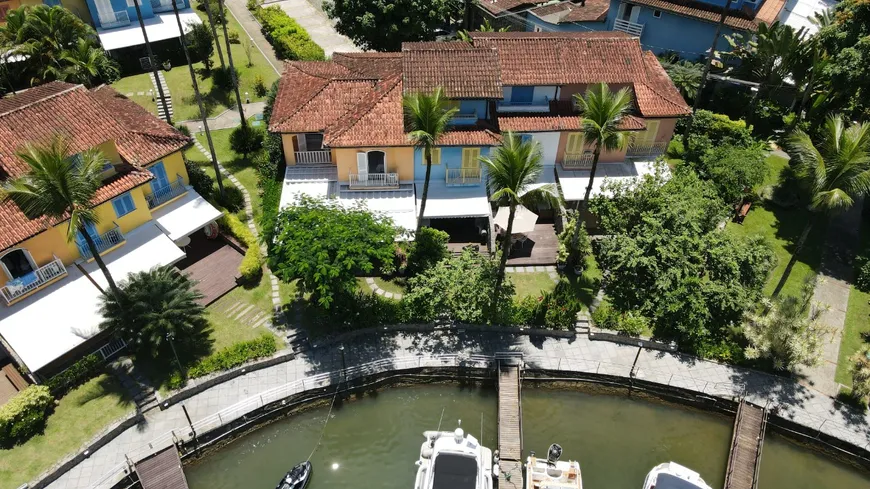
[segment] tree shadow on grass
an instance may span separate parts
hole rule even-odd
[[[186,371],[200,360],[213,353],[214,340],[211,335],[212,331],[210,326],[194,333],[183,341],[176,340],[175,345],[178,360],[167,343],[156,356],[145,353],[135,354],[134,363],[136,369],[148,382],[152,388],[157,389],[168,387],[170,378],[179,371],[179,361]]]

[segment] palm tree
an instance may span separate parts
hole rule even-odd
[[[171,266],[160,266],[147,271],[131,274],[127,280],[121,283],[120,293],[102,296],[100,310],[103,320],[100,324],[100,330],[110,330],[122,338],[135,350],[142,351],[155,357],[162,351],[168,353],[167,346],[175,353],[175,340],[190,343],[200,333],[207,330],[208,324],[204,307],[198,302],[203,296],[195,287],[194,282]]]
[[[113,62],[102,48],[94,44],[90,39],[79,39],[75,45],[61,53],[57,70],[54,74],[55,79],[84,85],[92,88],[101,78],[106,68],[111,69]]]
[[[808,134],[800,130],[794,132],[787,140],[786,148],[796,165],[796,170],[799,180],[809,191],[810,202],[808,207],[812,214],[830,216],[846,211],[859,199],[870,192],[870,123],[855,124],[847,125],[842,115],[833,115],[828,117],[821,129],[821,144],[816,146]],[[788,264],[772,295],[774,299],[779,295],[815,223],[814,215],[811,215],[807,220]]]
[[[233,62],[231,47],[226,24],[227,24],[222,0],[218,0],[219,17],[222,19],[222,24],[227,54],[227,59],[235,94],[242,127],[247,127],[247,123],[244,112],[240,95],[238,75]],[[219,45],[219,41],[216,38],[216,41]]]
[[[602,151],[611,151],[624,148],[627,143],[626,133],[619,130],[621,122],[631,109],[632,97],[628,88],[623,88],[616,92],[612,92],[606,84],[602,83],[589,87],[583,97],[576,93],[574,98],[581,111],[582,131],[584,135],[584,142],[594,144],[592,165],[589,180],[583,200],[577,204],[578,220],[572,242],[575,250],[579,242],[580,232],[580,214],[587,208],[593,186],[599,160]]]
[[[139,0],[133,0],[133,2],[143,36],[146,50],[154,79],[165,115],[166,121],[168,124],[172,125],[171,116],[168,110],[168,105],[158,75],[158,69],[147,34],[139,3]]]
[[[521,205],[544,200],[553,202],[559,199],[555,185],[549,184],[536,188],[531,187],[538,181],[543,169],[541,148],[539,143],[528,141],[524,142],[509,131],[505,136],[502,145],[495,149],[492,157],[481,157],[480,160],[487,166],[487,188],[492,200],[502,203],[506,203],[509,208],[509,217],[503,240],[499,266],[499,271],[495,291],[500,290],[504,277],[506,264],[510,249],[513,224],[517,207]]]
[[[215,25],[215,20],[212,13],[211,8],[211,0],[205,0],[204,3],[205,8],[210,27],[216,47],[218,54],[220,63],[222,69],[225,69],[224,56],[223,58],[222,48],[221,48]],[[225,24],[226,19],[222,17],[221,22]],[[177,7],[174,8],[177,10]]]
[[[98,224],[97,214],[92,205],[95,194],[102,184],[102,175],[105,158],[99,150],[89,150],[82,153],[80,158],[73,159],[71,146],[68,140],[62,137],[55,137],[43,146],[30,145],[16,155],[27,164],[30,170],[26,175],[3,183],[0,197],[12,199],[28,217],[45,216],[56,221],[69,220],[66,239],[71,242],[81,236],[106,279],[113,294],[117,293],[117,287],[99,252],[87,228]]]
[[[409,130],[409,136],[416,146],[422,149],[426,168],[426,172],[417,225],[416,233],[421,229],[428,196],[432,162],[432,151],[441,135],[446,131],[454,114],[458,109],[448,107],[448,101],[442,88],[438,87],[430,94],[418,93],[406,94],[403,98],[403,105],[405,114],[406,124]]]

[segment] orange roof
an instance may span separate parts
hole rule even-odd
[[[383,146],[401,146],[411,144],[404,131],[404,126],[402,102],[402,87],[401,78],[397,76],[378,83],[351,112],[325,131],[323,144],[332,147],[356,147],[372,145]]]
[[[82,86],[58,82],[52,82],[0,101],[0,178],[15,178],[25,175],[30,168],[16,156],[29,143],[40,143],[57,134],[65,135],[69,140],[73,154],[95,147],[108,141],[113,141],[126,164],[116,165],[117,175],[105,181],[95,194],[93,204],[99,204],[151,180],[152,174],[140,167],[189,144],[190,139],[110,88],[104,86],[90,92]],[[9,248],[57,223],[44,217],[29,219],[13,201],[0,202],[0,249]]]
[[[502,99],[502,86],[499,70],[498,53],[493,47],[476,47],[464,41],[434,42],[402,43],[403,65],[403,84],[406,92],[430,92],[437,87],[443,87],[448,98],[459,99]]]
[[[715,23],[721,19],[722,7],[692,0],[632,0],[632,2],[662,10]],[[762,6],[755,12],[738,11],[732,9],[726,17],[725,24],[730,27],[741,30],[755,31],[759,23],[771,23],[775,21],[785,4],[785,0],[764,0]]]
[[[556,24],[574,22],[603,22],[606,18],[609,10],[610,0],[587,0],[584,5],[568,1],[540,6],[529,10],[529,13],[548,23]]]
[[[480,0],[476,3],[484,9],[497,16],[508,11],[519,8],[524,8],[549,2],[550,0]]]

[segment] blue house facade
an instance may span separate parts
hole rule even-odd
[[[138,22],[136,8],[133,0],[86,0],[95,27],[99,29],[110,29],[128,26]],[[173,12],[172,0],[135,0],[138,4],[143,19],[150,19],[155,17],[158,13]],[[176,0],[176,4],[179,10],[189,7],[189,0]]]

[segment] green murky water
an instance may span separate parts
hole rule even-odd
[[[721,487],[724,476],[732,421],[726,417],[623,397],[544,389],[524,388],[523,393],[524,448],[543,454],[551,442],[559,442],[564,448],[563,458],[580,459],[585,489],[639,489],[648,470],[656,464],[671,460],[695,469],[714,487]],[[451,386],[422,386],[388,389],[373,396],[335,408],[320,445],[313,456],[314,474],[309,489],[344,488],[411,489],[423,431],[436,428],[443,407],[444,415],[443,429],[454,429],[458,418],[466,431],[480,437],[483,415],[483,442],[495,448],[496,396],[494,390]],[[238,440],[185,470],[192,489],[272,489],[289,467],[307,458],[319,439],[328,408],[319,408],[276,422]],[[766,438],[759,489],[870,488],[870,475],[771,435]]]

